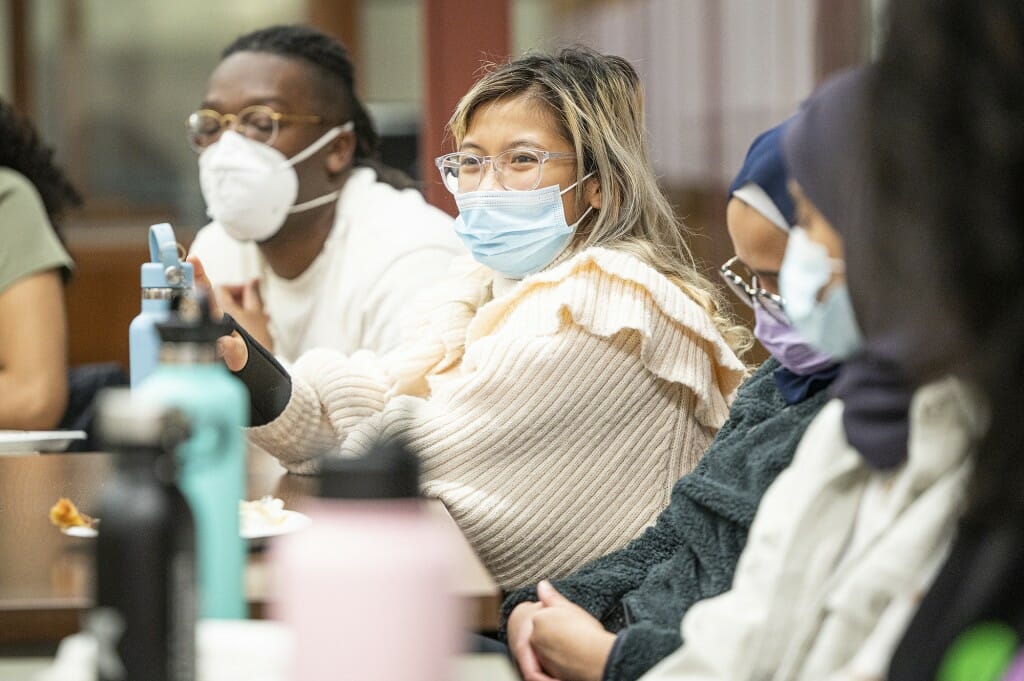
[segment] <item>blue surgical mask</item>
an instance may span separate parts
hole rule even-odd
[[[827,285],[834,272],[843,266],[842,261],[830,258],[824,247],[812,241],[802,229],[796,227],[790,234],[779,277],[780,293],[785,302],[785,311],[793,326],[809,343],[838,361],[848,358],[862,346],[862,336],[857,324],[845,282],[832,286],[825,292],[822,301],[817,300],[819,292]]]
[[[575,183],[560,191],[557,185],[526,191],[487,190],[456,194],[455,199],[460,212],[453,225],[456,232],[477,261],[509,278],[520,279],[541,270],[555,260],[570,242],[578,226],[590,211],[590,206],[575,224],[567,225],[561,197],[579,183]]]

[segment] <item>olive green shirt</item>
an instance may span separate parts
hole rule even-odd
[[[58,268],[70,273],[73,261],[59,240],[49,220],[41,198],[32,183],[25,177],[12,169],[0,167],[0,294],[19,280],[34,273]]]

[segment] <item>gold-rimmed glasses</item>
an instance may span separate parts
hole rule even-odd
[[[790,323],[785,311],[784,301],[782,297],[759,286],[757,275],[750,271],[738,256],[734,256],[719,267],[719,273],[731,291],[743,302],[748,306],[752,308],[759,306],[773,318],[777,321],[786,324]],[[749,281],[733,269],[737,264],[742,265],[749,277]]]
[[[294,114],[278,112],[265,105],[253,105],[243,109],[236,114],[223,114],[211,109],[201,109],[189,114],[186,124],[189,144],[195,151],[201,151],[215,142],[225,129],[232,129],[249,138],[268,145],[272,144],[277,137],[281,122],[295,122],[313,124],[324,122],[321,116],[311,114]]]
[[[441,175],[443,183],[452,194],[458,194],[474,191],[478,189],[485,174],[485,165],[491,165],[497,181],[504,189],[512,191],[526,191],[534,189],[540,184],[544,165],[548,160],[567,159],[576,159],[576,154],[571,152],[551,152],[526,148],[517,148],[508,150],[493,156],[483,156],[467,152],[455,152],[436,158],[435,163]]]

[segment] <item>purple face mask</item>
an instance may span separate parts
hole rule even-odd
[[[835,363],[833,358],[809,345],[793,327],[777,320],[765,311],[760,305],[756,305],[754,334],[768,352],[786,368],[796,374],[804,376],[817,372]]]

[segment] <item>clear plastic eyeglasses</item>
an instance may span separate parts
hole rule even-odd
[[[780,296],[770,292],[758,285],[757,276],[747,270],[750,277],[750,282],[733,270],[734,265],[738,264],[743,265],[738,256],[734,256],[720,266],[719,273],[731,291],[743,302],[751,308],[759,305],[774,319],[780,323],[791,324],[785,312],[784,299]]]
[[[455,152],[436,158],[435,162],[445,186],[453,195],[478,190],[486,171],[484,166],[491,164],[496,180],[504,189],[512,191],[526,191],[534,189],[540,184],[544,165],[548,160],[577,159],[576,154],[571,152],[550,152],[533,149],[518,148],[509,150],[493,156],[482,156],[466,152]]]
[[[201,109],[190,114],[186,122],[188,140],[191,147],[198,152],[215,143],[225,129],[233,129],[250,139],[270,145],[276,139],[281,122],[296,122],[314,124],[324,122],[320,116],[311,114],[291,114],[277,112],[265,105],[253,105],[242,110],[237,114],[223,114],[210,109]]]

